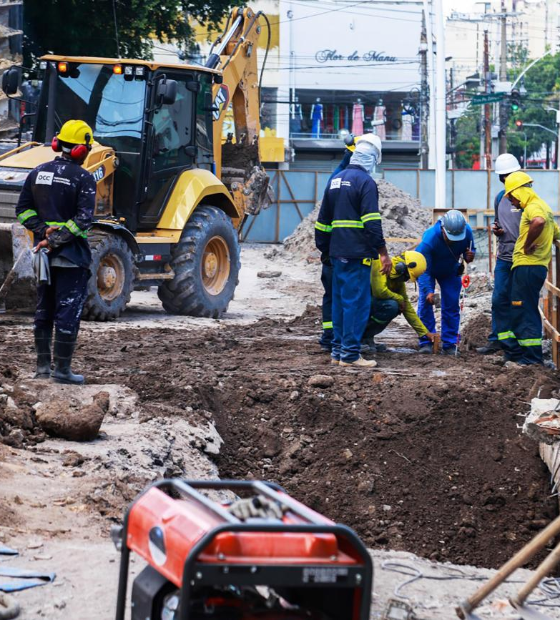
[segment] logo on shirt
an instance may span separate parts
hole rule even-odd
[[[330,189],[336,189],[341,187],[341,178],[336,178],[332,180],[330,185]]]
[[[39,172],[36,179],[36,184],[39,184],[52,185],[54,174],[54,172]]]

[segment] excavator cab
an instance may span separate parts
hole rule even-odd
[[[238,234],[247,213],[256,213],[269,202],[268,178],[260,165],[258,149],[259,125],[255,42],[259,32],[258,17],[249,9],[235,9],[231,27],[222,39],[220,54],[213,54],[210,67],[104,58],[45,56],[40,61],[42,88],[32,141],[0,156],[0,219],[5,233],[15,220],[14,205],[27,175],[34,167],[55,157],[50,145],[63,123],[72,118],[84,120],[93,128],[94,146],[83,166],[92,173],[97,183],[95,221],[88,235],[94,261],[83,318],[102,320],[117,318],[123,311],[134,287],[158,286],[158,293],[165,309],[173,313],[218,318],[227,308],[237,284],[240,265]],[[222,144],[222,120],[230,101],[234,107],[237,134],[235,144]],[[14,263],[18,258],[4,250],[0,239],[0,263]],[[5,91],[13,91],[13,77],[7,72]],[[221,161],[229,156],[233,166]]]

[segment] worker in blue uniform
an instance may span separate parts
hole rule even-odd
[[[460,311],[459,304],[464,264],[474,261],[476,251],[472,230],[459,210],[449,210],[438,222],[424,233],[421,244],[415,249],[426,257],[427,269],[418,279],[419,289],[418,315],[429,332],[436,333],[436,325],[433,307],[435,303],[434,295],[436,282],[439,284],[441,292],[441,332],[442,354],[456,354],[459,336]],[[420,353],[432,353],[433,343],[425,336],[420,338]]]
[[[59,133],[52,141],[52,148],[62,155],[31,170],[24,184],[16,209],[16,214],[20,223],[33,232],[35,251],[38,257],[48,260],[48,279],[38,283],[34,332],[37,355],[37,367],[36,378],[52,378],[59,383],[80,384],[84,382],[84,376],[71,373],[71,363],[77,337],[90,274],[91,253],[87,239],[87,231],[93,220],[96,191],[96,183],[92,174],[81,168],[93,144],[93,131],[84,121],[70,120],[63,125]],[[55,328],[54,345],[54,370],[51,374],[51,346],[53,334]]]
[[[321,281],[324,291],[322,302],[322,333],[319,342],[322,349],[330,353],[332,348],[333,331],[332,318],[332,284],[333,270],[330,258],[326,255],[321,255],[321,261],[322,265],[321,272]],[[356,142],[361,136],[356,137],[352,134],[348,134],[344,140],[346,146],[344,156],[335,170],[327,182],[327,188],[332,178],[347,168],[349,164],[356,147]]]
[[[381,272],[389,273],[392,267],[383,235],[378,203],[378,188],[370,174],[381,156],[381,143],[378,136],[367,134],[358,141],[348,168],[332,178],[325,192],[315,228],[316,245],[323,256],[329,256],[333,266],[333,336],[331,357],[333,364],[367,368],[376,367],[376,360],[364,360],[360,354],[360,342],[368,321],[371,301],[370,276],[371,260],[381,258]]]

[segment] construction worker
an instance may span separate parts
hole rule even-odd
[[[518,238],[515,244],[513,255],[511,302],[511,326],[508,337],[500,340],[506,359],[526,365],[543,363],[542,344],[542,324],[539,309],[539,301],[540,293],[546,279],[548,266],[551,259],[553,241],[560,238],[560,230],[555,222],[552,210],[536,193],[532,188],[532,178],[524,172],[518,171],[507,177],[505,184],[505,192],[514,206],[522,209]]]
[[[431,334],[437,331],[433,307],[435,303],[435,285],[437,280],[441,290],[441,331],[442,353],[446,355],[457,354],[460,318],[459,302],[462,283],[461,277],[464,271],[464,263],[473,262],[476,252],[472,230],[459,210],[449,210],[439,221],[425,232],[417,251],[423,254],[427,261],[427,269],[419,278],[419,294],[418,315]],[[420,353],[431,353],[434,347],[427,335],[420,338]]]
[[[371,259],[381,258],[382,273],[389,273],[392,267],[383,235],[379,210],[377,185],[370,175],[376,164],[381,161],[381,141],[377,135],[367,134],[359,139],[348,167],[332,178],[325,192],[315,229],[316,245],[322,255],[329,257],[333,265],[333,320],[332,363],[345,366],[376,367],[376,361],[363,359],[360,354],[360,342],[368,321],[371,300],[370,279]]]
[[[87,124],[80,120],[70,120],[63,125],[59,133],[52,141],[52,148],[61,155],[31,171],[24,184],[16,209],[16,214],[19,221],[34,234],[34,249],[37,261],[48,261],[45,269],[48,274],[44,281],[38,283],[34,332],[37,355],[37,367],[36,378],[51,378],[51,344],[54,325],[54,364],[53,379],[59,383],[82,384],[84,377],[71,372],[71,362],[75,346],[90,273],[91,253],[87,240],[87,231],[92,222],[95,204],[96,184],[92,175],[81,167],[91,148],[93,140],[93,132]]]
[[[319,342],[322,349],[330,353],[332,348],[333,331],[332,318],[332,281],[333,271],[331,262],[329,256],[323,255],[321,257],[322,266],[321,273],[321,281],[324,291],[322,302],[322,333]],[[356,146],[356,139],[353,134],[347,134],[344,139],[345,145],[345,153],[341,161],[327,182],[327,188],[330,184],[330,182],[333,177],[347,168]]]
[[[382,352],[386,350],[386,346],[375,342],[374,337],[382,332],[392,320],[402,313],[409,324],[416,332],[419,337],[426,337],[433,343],[434,336],[424,325],[418,316],[407,295],[406,282],[410,280],[414,282],[425,272],[427,265],[425,257],[417,251],[406,251],[402,254],[392,258],[392,267],[389,274],[382,273],[380,260],[372,260],[371,277],[371,285],[372,297],[370,318],[361,343],[366,344],[372,352]]]
[[[478,353],[486,355],[501,351],[500,340],[506,339],[511,328],[511,289],[513,277],[512,267],[513,261],[513,250],[518,237],[522,210],[514,206],[502,190],[496,196],[494,202],[495,219],[492,230],[498,239],[498,245],[497,256],[494,271],[494,286],[492,298],[492,330],[488,340],[488,344],[477,349]],[[504,183],[510,174],[522,169],[515,155],[506,153],[498,156],[495,162],[495,172],[499,177],[500,181]]]

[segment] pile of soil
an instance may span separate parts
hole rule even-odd
[[[491,332],[491,324],[492,322],[490,313],[480,313],[470,319],[462,330],[461,337],[461,345],[463,350],[475,350],[476,348],[485,346],[488,342],[488,337]]]
[[[431,224],[431,211],[421,206],[421,202],[385,180],[377,181],[379,192],[379,207],[383,218],[382,222],[385,238],[401,238],[420,239],[423,233]],[[302,257],[313,257],[318,256],[314,240],[314,228],[320,208],[320,203],[318,203],[308,217],[301,222],[292,234],[284,240],[284,247],[289,252]],[[400,253],[415,243],[411,242],[388,242],[389,253],[393,255]]]
[[[334,520],[355,528],[369,546],[411,551],[427,558],[497,568],[557,515],[557,500],[550,496],[548,473],[538,454],[538,445],[520,434],[518,413],[526,412],[528,395],[537,383],[560,384],[557,374],[541,368],[505,369],[469,351],[459,358],[395,353],[378,354],[379,369],[374,372],[333,367],[315,342],[321,326],[318,308],[289,323],[266,320],[253,325],[194,332],[165,329],[122,329],[117,340],[112,332],[83,332],[75,363],[91,383],[125,385],[137,393],[140,416],[153,415],[153,423],[169,421],[170,429],[186,418],[214,421],[224,442],[214,459],[222,477],[266,479],[278,482],[296,498]],[[4,347],[16,365],[30,372],[33,362],[32,354],[14,342]],[[415,344],[413,332],[401,338],[403,347]],[[113,473],[107,470],[107,484]]]

